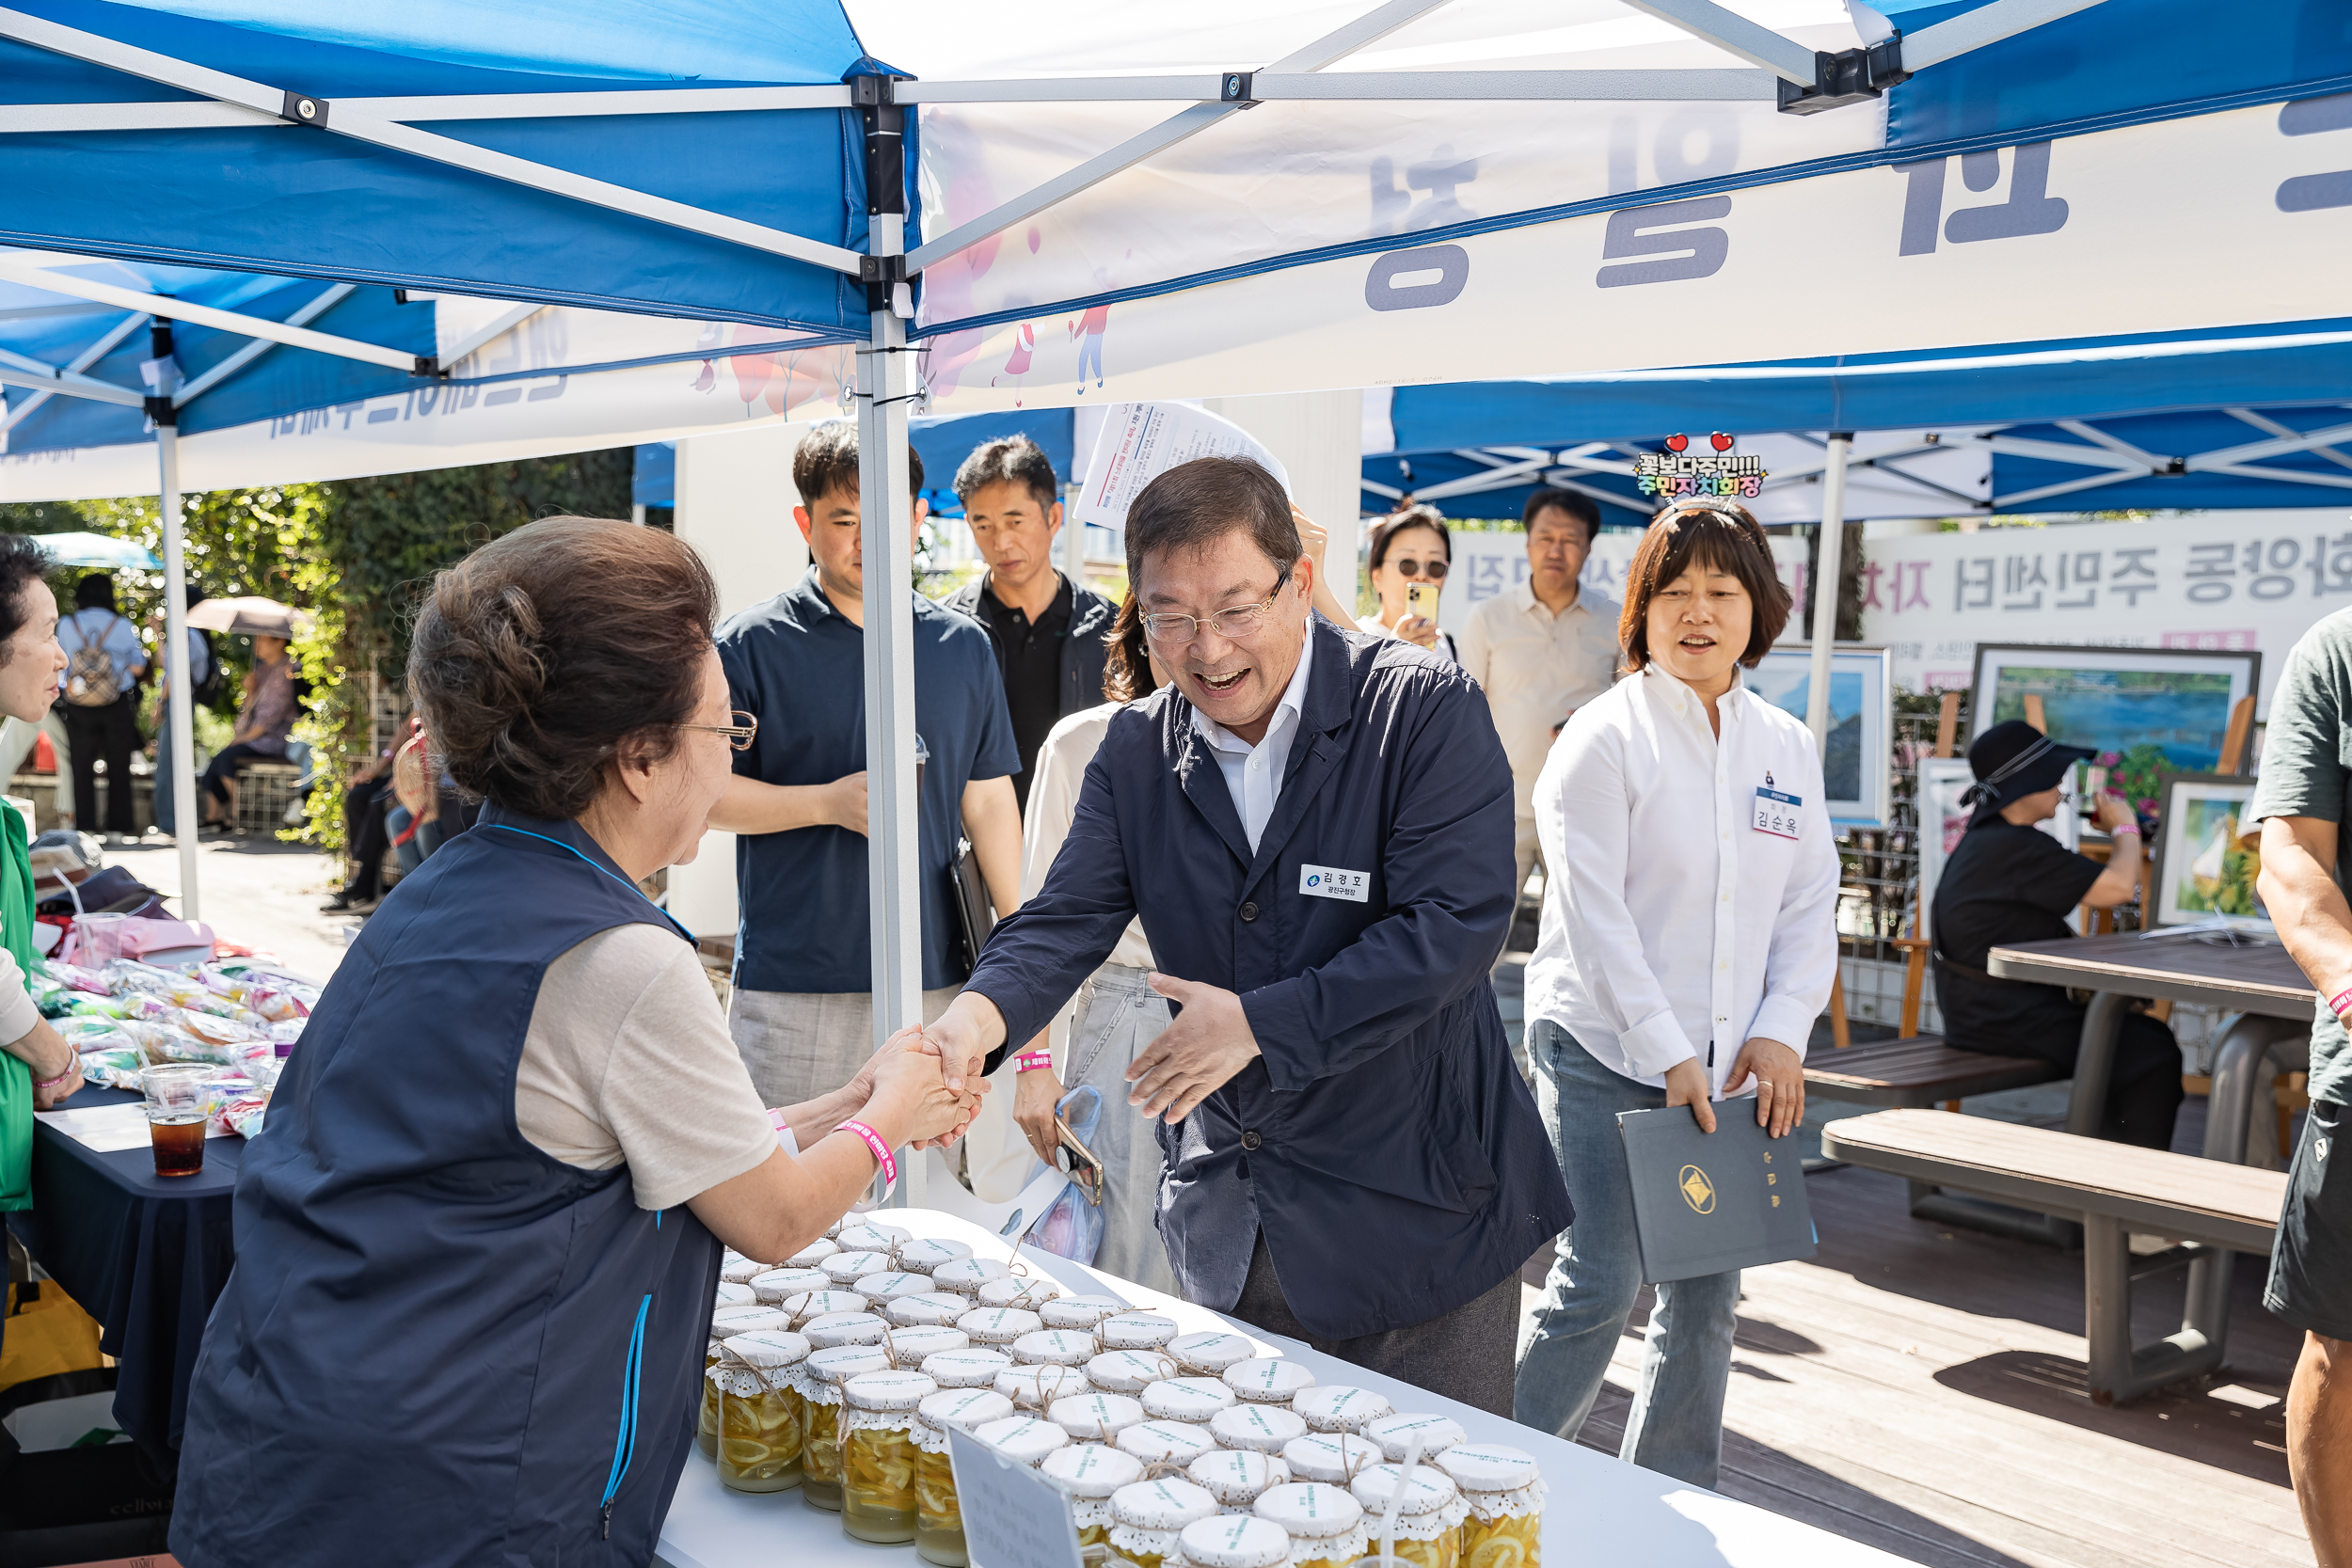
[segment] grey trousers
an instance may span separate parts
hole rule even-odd
[[[1317,1351],[1500,1416],[1512,1416],[1518,1327],[1521,1312],[1521,1285],[1516,1272],[1472,1301],[1433,1320],[1404,1328],[1336,1340],[1312,1335],[1296,1321],[1284,1297],[1262,1230],[1256,1238],[1242,1296],[1230,1315],[1255,1326],[1305,1342]]]
[[[1156,1225],[1162,1157],[1151,1122],[1128,1102],[1127,1069],[1170,1022],[1169,1004],[1146,985],[1147,971],[1106,963],[1090,978],[1066,1063],[1065,1093],[1089,1084],[1102,1095],[1102,1112],[1089,1148],[1104,1164],[1104,1235],[1092,1265],[1104,1272],[1171,1295],[1182,1295]]]
[[[727,1012],[728,1030],[765,1105],[773,1107],[796,1105],[840,1087],[857,1073],[874,1053],[871,994],[867,992],[824,993],[785,993],[736,990],[730,992]],[[922,1022],[935,1022],[962,988],[949,986],[922,993]]]

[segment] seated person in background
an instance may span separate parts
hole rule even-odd
[[[277,762],[285,758],[292,726],[298,714],[298,697],[293,662],[288,656],[289,641],[283,637],[257,634],[252,638],[254,663],[244,681],[244,696],[230,744],[215,756],[199,780],[204,826],[225,824],[234,816],[237,768],[248,761]]]
[[[1963,800],[1976,808],[1969,828],[1947,864],[1932,903],[1933,961],[1948,1045],[1998,1055],[2038,1057],[2071,1070],[2077,1055],[2086,1009],[2058,987],[1994,978],[1984,969],[1990,947],[2073,935],[2064,917],[2079,905],[2110,910],[2134,898],[2146,855],[2130,805],[2112,794],[2097,799],[2093,819],[2114,837],[2114,853],[2106,866],[2070,850],[2033,826],[2056,815],[2066,771],[2094,753],[2057,743],[2020,720],[1990,727],[1971,747],[1967,756],[1978,782]],[[2098,1137],[2160,1149],[2169,1148],[2182,1094],[2180,1048],[2169,1026],[2142,1012],[2130,1010],[2121,1020]]]

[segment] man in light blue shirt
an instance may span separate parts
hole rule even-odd
[[[73,779],[75,824],[83,832],[101,831],[95,766],[103,759],[107,782],[104,832],[127,837],[136,833],[129,759],[141,744],[136,717],[137,679],[147,667],[147,655],[135,626],[116,610],[112,577],[94,571],[80,578],[75,594],[76,610],[59,623],[57,636],[69,661],[63,683],[63,708]]]

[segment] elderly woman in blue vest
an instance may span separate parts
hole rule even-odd
[[[188,1568],[278,1564],[645,1564],[689,1450],[722,1242],[761,1259],[797,1252],[850,1207],[890,1148],[950,1135],[971,1113],[912,1032],[888,1045],[842,1090],[771,1117],[755,1095],[687,934],[639,891],[653,871],[691,858],[743,739],[712,642],[714,587],[692,550],[660,531],[561,516],[518,529],[438,576],[416,626],[409,683],[453,778],[485,801],[479,823],[403,880],[367,926],[324,994],[245,1161],[235,1197],[237,1266],[211,1319],[193,1381],[171,1544]]]
[[[1821,759],[1804,724],[1747,690],[1739,675],[1769,651],[1790,614],[1762,529],[1736,503],[1709,502],[1671,508],[1652,523],[1629,567],[1619,635],[1629,677],[1575,711],[1550,752],[1534,790],[1537,832],[1549,867],[1537,948],[1526,972],[1525,1008],[1539,1105],[1576,1202],[1518,1362],[1515,1418],[1573,1440],[1590,1412],[1644,1281],[1628,1164],[1615,1118],[1620,1112],[1688,1104],[1704,1132],[1715,1132],[1718,1101],[1748,1090],[1754,1101],[1722,1107],[1784,1136],[1803,1117],[1804,1049],[1835,977],[1838,863],[1822,798]],[[1740,1275],[1732,1271],[1660,1284],[1619,1457],[1700,1486],[1715,1486]]]

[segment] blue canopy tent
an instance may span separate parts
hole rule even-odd
[[[1089,4],[741,6],[737,0],[495,0],[333,13],[282,0],[26,0],[0,13],[0,119],[12,181],[0,243],[309,282],[257,290],[227,315],[33,259],[0,262],[0,277],[121,311],[115,344],[79,339],[8,361],[12,380],[155,420],[168,520],[176,520],[175,420],[204,419],[201,398],[175,402],[207,325],[278,345],[206,389],[225,396],[249,374],[328,377],[246,406],[314,410],[380,373],[433,388],[453,358],[381,295],[320,301],[324,283],[645,313],[856,343],[868,565],[887,579],[907,570],[905,531],[883,522],[907,489],[904,434],[922,396],[939,412],[998,410],[1098,396],[1191,396],[1706,359],[1701,344],[1785,360],[1793,323],[1827,351],[1864,355],[1918,341],[1880,298],[1971,280],[1969,299],[1936,302],[1944,341],[1993,340],[1985,321],[2079,302],[2150,331],[2233,319],[2304,320],[2324,285],[2296,261],[2334,233],[2324,218],[2264,246],[2227,277],[2189,244],[2146,252],[2195,286],[2119,294],[2016,246],[2066,227],[2066,196],[2046,188],[2053,138],[2139,137],[2140,165],[2264,132],[2242,112],[2352,87],[2352,41],[2325,0],[2246,9],[2179,0],[2040,0],[1814,9],[1787,34],[1705,0],[1602,0],[1604,47],[1558,42],[1553,8],[1530,0],[1452,19],[1443,0],[1387,0],[1338,24],[1311,0],[1229,0],[1144,17],[1105,55]],[[909,617],[902,604],[867,620],[867,733],[898,737],[874,778],[876,1028],[913,1018],[918,983]],[[1544,309],[1486,279],[1536,277],[1564,235],[1618,261],[1583,282],[1681,309]],[[1860,269],[1842,301],[1735,321],[1726,292],[1838,286],[1833,259]],[[2136,219],[2149,205],[2122,190],[2054,243],[2111,260],[2106,223]],[[154,388],[99,374],[144,314],[175,329],[149,343]],[[2158,134],[2192,116],[2238,138]],[[2047,289],[2020,293],[2004,269],[2023,265]],[[363,367],[296,371],[309,353]],[[1902,261],[1879,213],[1896,200]]]

